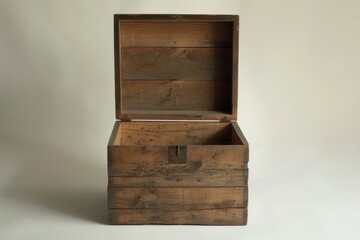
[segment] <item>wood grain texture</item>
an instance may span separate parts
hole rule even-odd
[[[121,136],[121,144],[124,145],[160,145],[164,146],[173,145],[214,145],[216,144],[227,145],[231,143],[231,131],[232,125],[228,123],[194,122],[132,122],[130,123],[122,123],[121,128],[121,134],[117,133]]]
[[[197,188],[188,187],[186,188],[166,188],[109,188],[109,208],[123,208],[127,209],[134,208],[150,208],[175,209],[180,210],[203,209],[230,208],[247,207],[247,187],[221,187],[217,188],[209,187],[205,188],[201,187]]]
[[[185,177],[181,176],[163,176],[135,177],[109,177],[108,182],[110,187],[132,187],[136,188],[151,187],[184,187],[188,186],[195,187],[212,187],[235,186],[247,186],[248,182],[248,169],[243,169],[231,175],[227,175],[222,173],[214,173],[210,175],[209,174],[189,175]]]
[[[229,122],[237,118],[239,18],[233,15],[114,15],[116,116],[123,121],[115,124],[108,146],[108,190],[109,224],[194,224],[217,225],[245,225],[247,221],[248,181],[248,168],[249,146],[237,123]],[[210,120],[230,121],[215,123],[193,122],[126,122],[134,119]]]
[[[125,21],[121,23],[121,45],[124,47],[160,47],[231,47],[232,41],[232,22],[220,22],[198,21],[193,22],[185,21]]]
[[[231,81],[217,81],[195,80],[122,80],[122,106],[123,110],[195,110],[211,110],[226,111],[230,112],[231,108]]]
[[[187,146],[187,160],[185,164],[168,164],[168,147],[144,147],[118,146],[112,148],[109,164],[109,182],[110,186],[121,186],[144,187],[185,186],[246,186],[248,178],[247,160],[246,156],[247,150],[244,146],[235,147],[229,146]]]
[[[233,132],[235,132],[235,134],[240,140],[243,145],[248,147],[248,142],[245,137],[238,124],[239,123],[233,122],[231,123]]]
[[[118,119],[178,119],[233,120],[237,117],[238,27],[238,16],[232,15],[115,15],[114,21],[115,47],[116,115]],[[157,95],[155,91],[144,95],[134,95],[126,89],[132,86],[130,81],[128,85],[121,82],[131,80],[168,80],[193,81],[191,80],[208,81],[209,87],[198,87],[195,83],[193,92],[197,89],[197,95],[203,98],[191,94],[184,98],[181,92],[180,84],[174,83],[174,87]],[[223,88],[215,84],[218,94],[212,91],[214,84],[210,81],[227,81],[232,83]],[[187,97],[193,98],[194,105],[188,104]],[[123,98],[122,93],[130,93]],[[144,100],[148,98],[148,103]]]
[[[121,125],[120,121],[116,121],[114,124],[113,130],[112,130],[110,138],[108,142],[108,147],[110,147],[114,145],[119,145],[120,143],[121,132],[120,127],[120,123]]]
[[[247,208],[226,208],[224,209],[212,209],[190,210],[179,210],[157,209],[109,209],[109,223],[112,224],[182,224],[205,225],[246,225],[247,221]]]
[[[145,119],[178,120],[214,120],[229,121],[233,119],[233,115],[227,112],[221,111],[197,110],[122,110],[121,115],[119,115],[121,119],[138,119],[136,120]]]
[[[229,144],[231,136],[235,135],[237,139],[241,139],[233,128],[233,123],[189,122],[126,122],[121,124],[118,135],[121,135],[120,145],[116,145],[112,146],[108,161],[109,173],[109,182],[110,186],[122,186],[143,187],[160,186],[164,187],[169,186],[246,186],[247,182],[247,160],[248,147],[238,143]],[[186,164],[169,164],[168,159],[168,145],[187,145],[187,159]],[[202,145],[205,144],[215,144],[217,143],[228,144],[226,145]]]
[[[126,80],[131,79],[153,79],[157,80],[162,79],[175,79],[182,80],[186,79],[199,80],[208,80],[231,79],[231,57],[232,53],[231,48],[161,48],[157,47],[151,48],[145,48],[141,47],[137,48],[128,48],[121,48],[121,78]]]
[[[234,128],[231,128],[231,140],[232,144],[236,144],[243,145],[243,144],[241,140],[241,139],[237,133]]]
[[[189,14],[115,14],[114,17],[118,21],[175,21],[173,22],[182,21],[211,21],[215,22],[230,21],[235,21],[240,18],[239,17],[238,15],[211,15],[203,14],[199,15]]]
[[[238,71],[239,71],[238,67],[239,49],[239,18],[238,16],[234,18],[233,23],[233,32],[232,53],[232,102],[231,100],[232,108],[232,119],[235,120],[237,119],[237,113],[238,111],[237,107],[238,107],[237,103],[238,95]]]
[[[236,122],[232,122],[232,129],[231,127],[232,133],[232,141],[235,145],[236,143],[244,145],[245,150],[245,161],[248,162],[249,160],[249,145],[247,140],[244,135],[239,126]]]
[[[114,71],[115,77],[114,75],[115,83],[115,109],[116,117],[118,120],[121,116],[121,74],[120,70],[121,60],[121,50],[120,41],[119,37],[120,29],[119,15],[114,15]]]
[[[204,174],[221,173],[226,175],[233,174],[241,169],[246,168],[247,164],[245,157],[247,149],[243,146],[232,146],[187,146],[187,160],[185,164],[174,164],[168,163],[168,146],[116,146],[112,147],[111,154],[111,162],[109,163],[111,167],[110,176],[145,176],[168,175],[178,175],[201,174],[202,171]]]

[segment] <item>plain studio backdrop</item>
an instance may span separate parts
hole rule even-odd
[[[360,1],[303,0],[201,1],[168,0],[90,1],[0,0],[0,238],[5,239],[170,239],[359,239],[360,192]],[[114,13],[205,14],[240,14],[240,49],[238,121],[250,144],[250,190],[248,227],[186,226],[106,226],[106,194],[107,178],[106,147],[115,119],[113,44],[113,17]]]

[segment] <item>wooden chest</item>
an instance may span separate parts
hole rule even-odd
[[[115,15],[114,20],[115,44],[115,85],[116,107],[116,122],[108,146],[108,220],[110,224],[195,224],[218,225],[245,225],[247,221],[248,187],[248,144],[237,123],[238,53],[239,16],[227,15]]]

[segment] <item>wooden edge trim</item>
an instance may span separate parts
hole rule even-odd
[[[247,225],[248,219],[248,208],[244,208],[244,214],[243,218],[244,216],[244,221],[243,226]]]
[[[200,114],[202,113],[196,114],[191,114],[193,113],[185,114],[164,114],[158,113],[160,114],[151,113],[147,114],[137,113],[124,113],[120,114],[119,119],[132,119],[141,120],[145,119],[166,120],[219,120],[223,122],[230,122],[232,115],[228,114]]]
[[[249,191],[248,185],[246,186],[244,186],[244,203],[246,209],[248,206]]]
[[[172,20],[176,21],[189,20],[195,21],[193,20],[206,21],[235,21],[238,19],[238,15],[203,15],[181,14],[115,14],[114,17],[118,20]]]
[[[112,148],[114,147],[114,143],[120,126],[120,121],[116,121],[113,128],[110,138],[108,142],[107,149],[107,166],[108,176],[110,176],[111,166],[110,166],[112,155]],[[109,180],[108,183],[109,185]]]
[[[121,106],[120,77],[120,34],[120,23],[119,21],[120,19],[118,15],[114,15],[114,64],[115,84],[115,106],[116,118],[120,119],[121,113]]]
[[[108,147],[112,147],[114,145],[115,139],[119,129],[120,125],[120,121],[116,121],[114,125],[113,130],[112,130],[110,138],[108,142]]]
[[[245,137],[240,128],[236,122],[232,122],[232,124],[231,122],[232,126],[236,133],[239,137],[240,139],[243,143],[243,145],[248,147],[249,144],[248,143]]]
[[[237,17],[233,20],[233,42],[232,49],[233,47],[232,54],[233,52],[232,61],[232,120],[236,120],[237,118],[237,114],[238,106],[237,108],[238,94],[238,65],[239,37],[239,16],[235,16]]]

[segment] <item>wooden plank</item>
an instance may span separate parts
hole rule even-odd
[[[246,139],[239,126],[236,122],[232,122],[231,124],[232,126],[233,132],[234,130],[237,136],[241,141],[243,145],[247,146],[249,145],[247,140]]]
[[[114,125],[113,130],[112,130],[110,138],[108,142],[107,149],[107,154],[108,168],[108,172],[110,168],[111,170],[111,166],[108,164],[111,162],[112,156],[112,146],[114,146],[116,144],[120,144],[120,135],[121,137],[120,130],[121,132],[120,126],[120,122],[118,121],[116,121]]]
[[[120,39],[119,34],[120,30],[119,17],[120,16],[114,15],[114,63],[115,83],[115,107],[116,117],[117,119],[121,118],[121,76],[120,72],[121,58],[121,54]]]
[[[240,17],[237,15],[219,15],[191,14],[115,14],[114,16],[117,20],[118,21],[147,21],[151,20],[158,21],[175,21],[173,22],[182,21],[213,21],[217,22],[226,21],[234,21]]]
[[[121,48],[121,79],[152,79],[159,80],[163,79],[167,80],[172,79],[185,80],[183,79],[202,80],[217,80],[222,79],[231,81],[232,56],[232,52],[231,48],[151,48],[127,48]]]
[[[191,186],[246,186],[248,177],[247,160],[246,158],[247,148],[243,146],[187,146],[187,160],[185,164],[171,164],[168,160],[168,146],[113,146],[108,164],[109,183],[111,187],[142,187]]]
[[[141,47],[231,47],[232,43],[232,22],[194,21],[196,22],[182,21],[124,21],[120,23],[121,27],[121,46],[124,47],[134,46]]]
[[[249,161],[249,145],[246,139],[239,126],[236,122],[233,122],[231,123],[232,127],[232,141],[239,143],[237,144],[242,144],[245,148],[245,153],[244,157],[246,162],[248,163]]]
[[[247,208],[226,208],[224,209],[212,209],[190,210],[172,210],[172,211],[164,209],[109,209],[109,224],[185,224],[208,225],[246,225],[247,221]]]
[[[238,92],[238,70],[239,40],[239,17],[237,16],[234,20],[233,25],[233,29],[232,54],[232,65],[231,69],[232,73],[231,72],[232,78],[232,113],[232,119],[236,120],[237,118],[238,106],[237,108]]]
[[[242,145],[242,142],[238,135],[234,129],[233,127],[231,130],[231,143],[233,144],[237,144]]]
[[[113,130],[112,130],[110,138],[108,142],[108,147],[110,147],[117,144],[120,144],[120,135],[121,137],[120,130],[120,122],[118,121],[116,121],[114,125]]]
[[[187,160],[185,164],[172,164],[168,162],[168,146],[113,146],[112,149],[110,164],[111,167],[110,176],[145,176],[168,175],[174,174],[179,175],[187,175],[190,173],[198,173],[203,172],[208,174],[215,173],[218,171],[225,174],[229,174],[247,167],[245,157],[247,149],[245,146],[234,147],[229,145],[230,146],[187,146]]]
[[[216,188],[212,187],[204,188],[196,188],[190,187],[188,188],[108,188],[109,204],[109,208],[123,208],[127,209],[134,208],[151,208],[174,209],[180,210],[203,209],[230,208],[247,207],[247,187],[220,187]]]
[[[220,111],[198,110],[122,110],[120,117],[127,119],[155,119],[160,120],[158,119],[165,120],[169,119],[172,120],[215,120],[228,121],[233,120],[234,116],[226,111]]]
[[[204,145],[215,144],[220,144],[225,145],[230,144],[231,128],[231,123],[191,122],[132,122],[130,123],[123,123],[121,129],[121,144],[126,145],[161,145],[165,146],[172,145],[187,145],[200,144]]]
[[[247,186],[248,182],[248,169],[242,169],[230,175],[222,172],[218,173],[206,174],[199,173],[195,175],[190,174],[184,177],[184,175],[180,176],[175,175],[171,176],[161,175],[163,176],[136,177],[109,177],[108,182],[110,187],[185,187],[189,186],[194,187],[212,187],[235,186]]]
[[[227,81],[178,80],[123,80],[122,85],[122,108],[125,110],[166,110],[170,109],[175,110],[217,110],[230,111],[231,107],[231,82]]]

